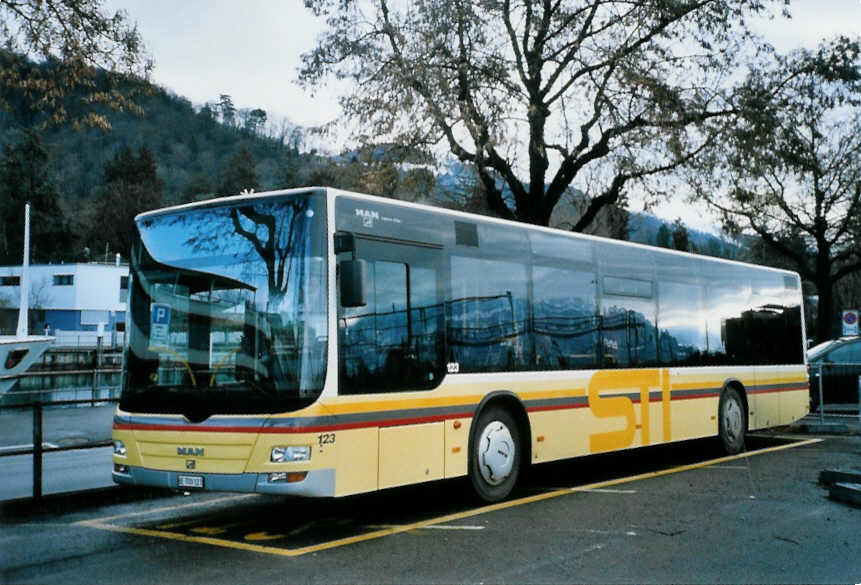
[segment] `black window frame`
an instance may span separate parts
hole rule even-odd
[[[53,286],[74,286],[74,274],[63,273],[61,274],[53,274],[52,282]]]
[[[358,234],[353,234],[356,250],[341,253],[337,260],[351,259],[353,255],[367,263],[366,275],[374,275],[365,280],[367,305],[353,308],[343,307],[339,300],[336,308],[338,355],[338,393],[342,395],[390,393],[434,390],[444,379],[445,329],[441,246]],[[376,264],[404,266],[405,306],[401,311],[396,307],[384,314],[376,305],[376,270]],[[419,284],[414,276],[427,269],[434,270],[432,288],[436,297],[432,304],[425,306],[413,305],[414,293],[427,292],[427,282]],[[397,320],[403,311],[405,336],[400,345],[391,343],[396,333],[376,329],[380,319]],[[384,329],[397,328],[397,323],[390,323]]]

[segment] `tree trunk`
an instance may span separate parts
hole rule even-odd
[[[830,278],[825,277],[815,280],[818,297],[816,332],[816,337],[815,341],[818,343],[832,338],[836,336],[834,325],[834,308],[833,283]]]

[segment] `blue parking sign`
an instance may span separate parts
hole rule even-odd
[[[165,324],[169,325],[170,319],[170,305],[154,303],[151,306],[151,322],[154,324]]]
[[[169,333],[171,313],[171,306],[161,303],[151,303],[150,312],[150,332],[149,345],[151,349],[156,348],[164,348],[169,347]]]

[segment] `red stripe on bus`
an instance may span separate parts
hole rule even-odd
[[[794,391],[809,390],[809,385],[798,385],[800,386],[786,387],[775,387],[752,390],[748,391],[749,394],[761,394],[766,393],[785,392]]]
[[[344,430],[377,427],[383,428],[393,426],[419,424],[431,422],[438,422],[458,418],[472,418],[472,412],[443,415],[434,415],[423,417],[417,417],[335,424],[295,426],[291,427],[264,427],[198,426],[194,427],[181,425],[151,424],[139,423],[114,423],[113,430],[152,431],[201,432],[236,433],[281,434],[292,434]]]
[[[681,400],[685,400],[707,398],[713,398],[719,396],[719,392],[713,391],[704,392],[695,394],[688,394],[672,398],[672,401]],[[662,398],[658,396],[655,401],[660,402]]]
[[[526,407],[526,412],[539,412],[560,410],[573,409],[584,408],[588,408],[588,403],[578,403],[574,404],[551,405],[547,406]]]
[[[115,430],[165,431],[206,432],[216,432],[257,433],[261,432],[261,427],[240,427],[218,426],[195,427],[179,425],[153,424],[138,423],[114,423],[113,428]]]

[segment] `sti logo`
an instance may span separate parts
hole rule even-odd
[[[356,208],[355,211],[355,215],[362,218],[362,222],[364,227],[372,228],[375,221],[379,221],[380,217],[379,212],[370,210]]]

